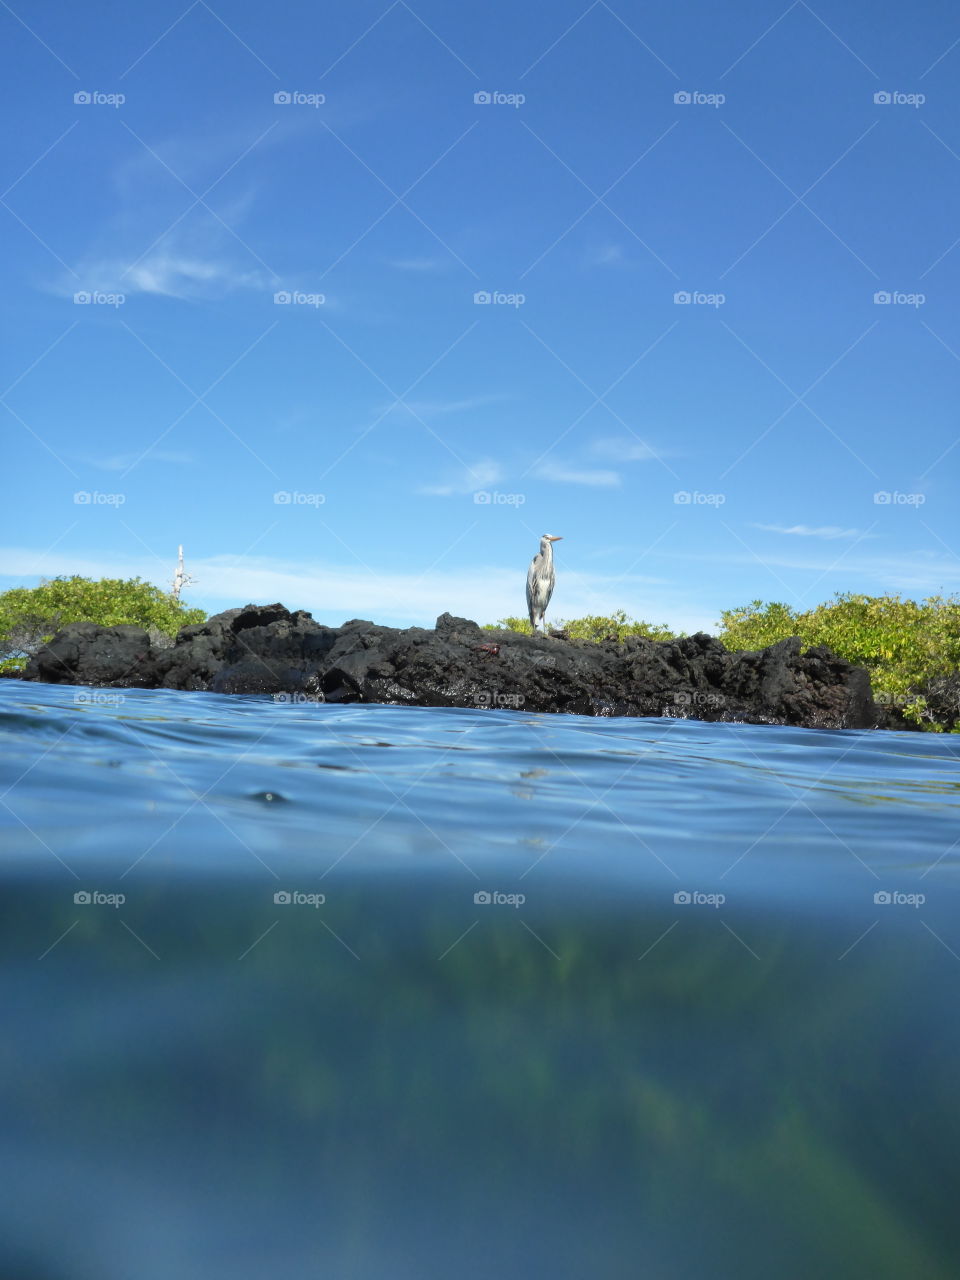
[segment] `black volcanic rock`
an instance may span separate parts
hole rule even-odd
[[[63,683],[297,695],[333,702],[395,703],[426,706],[490,707],[597,715],[661,716],[830,728],[860,728],[877,726],[884,714],[874,705],[867,673],[820,647],[801,655],[799,638],[788,639],[758,652],[728,652],[718,639],[702,633],[669,642],[636,637],[598,643],[484,630],[469,620],[442,614],[435,629],[382,627],[365,620],[353,620],[336,629],[322,626],[304,611],[292,613],[278,604],[230,610],[180,631],[172,648],[153,648],[140,628],[73,624],[63,629],[29,662],[24,679]]]
[[[151,687],[156,683],[153,677],[153,654],[149,637],[143,629],[133,626],[104,627],[92,623],[79,622],[66,625],[31,660],[22,678],[54,683],[125,687]]]

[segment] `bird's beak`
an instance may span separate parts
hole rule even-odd
[[[550,536],[549,539],[551,541],[556,541],[563,540],[562,536]]]

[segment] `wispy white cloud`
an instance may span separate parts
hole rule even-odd
[[[406,406],[411,411],[421,417],[441,416],[454,413],[465,412],[480,408],[503,399],[500,395],[481,395],[459,399],[442,400],[430,401],[409,401]],[[397,406],[399,411],[404,406]]]
[[[449,261],[441,258],[422,257],[424,258],[413,258],[388,260],[388,266],[400,271],[428,273],[446,270],[449,266]]]
[[[144,294],[188,300],[207,299],[246,289],[268,292],[280,287],[279,282],[263,269],[242,267],[230,261],[186,253],[176,248],[159,246],[131,266],[135,254],[125,260],[115,257],[87,258],[76,267],[76,276],[62,277],[53,288],[55,292],[70,295],[80,291],[130,295]]]
[[[599,438],[592,443],[592,451],[598,455],[622,463],[653,460],[666,455],[662,451],[655,449],[639,438],[628,436],[624,437],[607,437]]]
[[[277,142],[282,129],[237,128],[221,134],[201,130],[163,139],[152,138],[130,152],[108,177],[116,193],[113,211],[79,257],[74,274],[65,272],[49,286],[53,292],[68,296],[81,291],[157,296],[193,300],[221,297],[239,290],[274,290],[284,287],[279,278],[258,256],[255,248],[245,240],[245,224],[257,201],[262,185],[253,176],[259,153]],[[228,198],[219,193],[184,213],[184,202],[194,190],[206,190],[243,155],[249,182]]]
[[[622,266],[626,262],[622,245],[613,242],[593,247],[587,252],[586,263],[587,267],[606,266]]]
[[[559,483],[582,485],[592,487],[618,487],[621,482],[619,474],[611,470],[588,470],[555,461],[549,460],[539,466],[536,471],[537,476],[542,479]]]
[[[759,582],[763,569],[817,574],[816,591],[823,597],[829,595],[838,579],[845,585],[839,589],[848,589],[851,582],[880,589],[922,594],[931,594],[960,589],[960,557],[923,550],[886,553],[881,555],[857,554],[854,547],[839,553],[824,551],[818,555],[811,546],[807,552],[769,554],[744,550],[720,551],[699,550],[695,552],[674,551],[659,545],[650,555],[651,560],[692,561],[699,565],[713,565],[750,572],[751,579]],[[806,589],[806,580],[794,579],[798,589]]]
[[[194,460],[192,455],[182,452],[154,449],[144,456],[141,450],[98,458],[90,457],[82,460],[88,464],[103,470],[121,472],[127,470],[140,459],[144,461],[167,463],[175,465],[191,465]]]
[[[493,459],[482,459],[472,464],[465,470],[437,484],[421,486],[417,491],[423,494],[433,496],[449,496],[466,494],[485,489],[500,482],[504,474],[502,466]]]
[[[820,526],[814,527],[805,525],[783,526],[763,524],[754,524],[754,527],[764,531],[785,535],[819,538],[825,540],[859,539],[874,538],[879,535],[865,532],[854,528],[843,528],[839,526]]]
[[[238,289],[265,289],[269,287],[269,277],[262,270],[244,270],[230,263],[190,258],[161,252],[147,257],[128,272],[125,278],[135,291],[183,298],[207,296],[212,293],[232,292]]]

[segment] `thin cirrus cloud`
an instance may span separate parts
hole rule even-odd
[[[417,492],[431,496],[452,496],[468,494],[484,489],[501,481],[504,473],[501,465],[492,459],[482,459],[472,464],[458,474],[451,477],[438,484],[421,486]]]
[[[878,536],[853,528],[843,528],[839,526],[819,526],[815,527],[800,524],[788,527],[784,526],[761,524],[756,524],[753,526],[763,531],[786,535],[817,538],[825,540],[845,540],[870,538]]]
[[[448,269],[449,261],[439,258],[424,257],[420,258],[408,258],[389,260],[387,265],[396,270],[408,272],[418,272],[423,273],[438,272]]]
[[[240,142],[201,136],[169,139],[126,156],[108,177],[116,197],[112,214],[94,228],[76,265],[50,286],[53,293],[70,295],[80,291],[156,295],[190,299],[215,297],[239,288],[261,288],[275,276],[244,243],[240,230],[258,198],[253,187],[219,203],[217,210],[193,207],[183,210],[194,184],[210,178]]]
[[[263,269],[244,269],[231,262],[159,249],[132,263],[115,258],[89,259],[78,266],[75,277],[61,282],[56,291],[74,295],[78,290],[127,295],[143,294],[187,300],[207,300],[243,289],[266,291],[273,289],[277,282]]]
[[[587,267],[608,267],[625,266],[627,263],[622,246],[614,243],[608,243],[592,249],[587,253],[585,262]]]
[[[602,437],[593,442],[592,449],[597,455],[622,463],[654,460],[664,456],[663,451],[657,450],[638,437]]]
[[[131,452],[103,457],[82,459],[89,465],[105,471],[125,472],[136,463],[142,461],[158,462],[176,465],[191,465],[195,459],[190,454],[176,451],[152,450],[146,455],[139,452]]]
[[[237,132],[230,135],[205,134],[173,137],[135,151],[116,166],[110,178],[117,197],[114,212],[94,233],[76,267],[53,283],[52,292],[63,295],[87,292],[157,296],[192,301],[213,300],[241,290],[275,290],[282,287],[277,275],[245,242],[242,229],[258,199],[256,183],[213,208],[190,208],[184,215],[182,202],[192,194],[194,184],[206,183],[253,139]],[[268,129],[256,145],[257,152],[268,146]]]
[[[483,407],[503,399],[503,396],[489,395],[482,395],[458,399],[427,401],[412,401],[392,406],[398,409],[405,408],[415,415],[422,417],[441,416],[454,413],[467,412]]]
[[[614,470],[584,469],[554,461],[546,461],[538,467],[535,474],[541,479],[558,483],[581,485],[591,487],[618,487],[621,482],[619,474]]]

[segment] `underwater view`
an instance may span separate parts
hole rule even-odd
[[[290,698],[40,686],[7,679],[0,684],[3,851],[0,1115],[6,1188],[0,1207],[0,1274],[21,1280],[245,1280],[271,1273],[376,1280],[455,1276],[662,1277],[955,1277],[960,1259],[953,1175],[960,1134],[955,1095],[960,1053],[960,894],[957,879],[960,739],[949,736],[360,705],[330,706]]]

